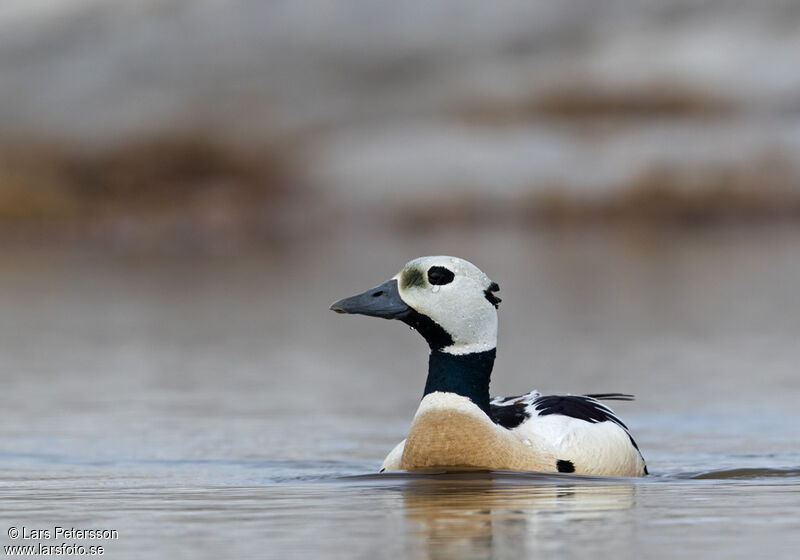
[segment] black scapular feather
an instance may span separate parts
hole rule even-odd
[[[494,423],[499,425],[507,429],[513,429],[521,424],[530,417],[527,404],[523,402],[514,404],[504,405],[500,405],[490,404],[490,417]]]
[[[593,423],[608,421],[614,422],[627,430],[627,426],[607,408],[598,402],[593,397],[573,395],[549,395],[538,397],[533,403],[540,417],[552,414],[558,414],[587,421]]]

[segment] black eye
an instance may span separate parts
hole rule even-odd
[[[454,273],[445,267],[437,266],[432,266],[427,273],[429,283],[433,285],[444,285],[453,281],[454,277]]]

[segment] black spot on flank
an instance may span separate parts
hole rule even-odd
[[[433,285],[445,285],[451,283],[454,279],[454,273],[450,270],[441,266],[432,266],[427,273],[428,281]]]
[[[556,464],[558,472],[565,473],[575,473],[575,468],[574,464],[570,461],[566,460],[558,460]]]
[[[410,268],[403,272],[401,279],[401,284],[403,289],[407,289],[414,286],[421,287],[425,285],[424,277],[422,273],[419,269],[415,268]]]
[[[531,416],[527,410],[527,404],[522,402],[513,404],[501,405],[490,404],[490,418],[497,424],[507,429],[513,429],[521,424]]]

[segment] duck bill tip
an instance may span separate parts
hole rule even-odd
[[[328,309],[341,314],[355,314],[392,319],[397,318],[410,310],[398,293],[396,280],[392,279],[365,292],[336,301]]]

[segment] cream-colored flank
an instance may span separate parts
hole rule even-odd
[[[538,436],[523,440],[508,430],[496,424],[468,398],[451,393],[434,392],[428,395],[422,401],[414,419],[405,443],[400,462],[400,469],[413,470],[440,468],[475,468],[524,471],[555,471],[556,458],[551,447]]]

